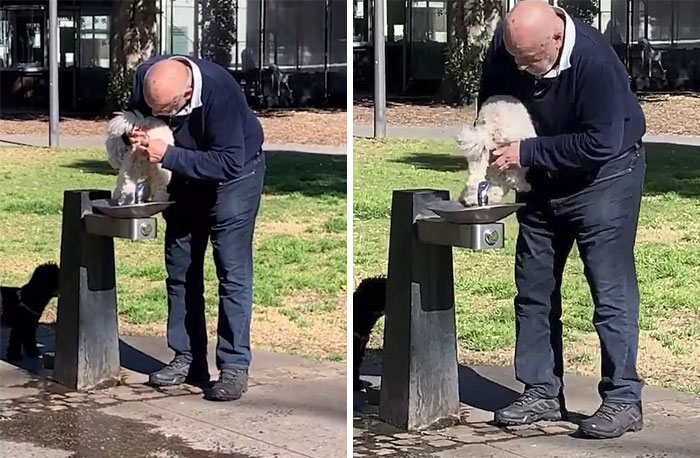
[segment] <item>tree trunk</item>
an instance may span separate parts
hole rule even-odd
[[[111,62],[110,77],[108,89],[108,111],[124,109],[128,101],[131,89],[133,71],[140,63],[154,55],[156,51],[157,37],[156,19],[159,12],[155,0],[121,0],[114,3],[111,26]]]
[[[449,86],[447,99],[458,104],[471,103],[477,90],[484,54],[489,45],[496,27],[502,16],[502,0],[451,0],[448,5],[449,25],[448,52],[446,64],[446,82]]]
[[[140,63],[154,55],[156,50],[157,36],[156,21],[159,11],[155,0],[130,0],[115,2],[112,27],[112,40],[113,72],[133,71]]]
[[[469,44],[487,47],[495,29],[502,16],[502,4],[501,0],[451,0],[448,6],[451,15],[450,34],[450,39],[464,41]]]

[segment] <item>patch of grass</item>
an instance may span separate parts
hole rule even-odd
[[[280,313],[288,318],[302,328],[307,328],[310,326],[309,322],[305,320],[303,316],[299,310],[283,308],[280,309]]]
[[[700,330],[697,318],[700,314],[700,212],[700,148],[647,144],[647,172],[636,249],[637,269],[641,299],[639,327],[664,349],[671,351],[649,354],[639,352],[640,367],[647,371],[643,375],[648,381],[700,393],[700,373],[691,370],[700,360],[696,348]],[[363,278],[386,273],[392,190],[426,188],[448,190],[453,198],[461,191],[466,175],[466,163],[454,153],[453,142],[398,140],[375,141],[355,138],[353,151],[354,188],[354,275],[356,284]],[[513,298],[516,292],[513,278],[515,243],[518,231],[517,220],[512,216],[505,220],[506,239],[504,249],[496,252],[477,252],[455,248],[453,252],[458,339],[463,359],[472,361],[502,363],[504,351],[512,354],[515,337]],[[573,355],[568,364],[588,375],[599,375],[599,360],[588,354],[574,352],[581,341],[597,345],[597,336],[592,323],[593,306],[589,287],[583,274],[583,267],[574,246],[565,268],[562,292],[565,348],[571,349]],[[382,320],[372,338],[375,345],[381,345]],[[668,377],[668,373],[683,374],[683,381],[678,377]]]
[[[254,348],[265,348],[336,360],[346,345],[346,325],[336,317],[345,314],[346,244],[346,158],[342,156],[308,155],[285,153],[269,153],[265,189],[254,240],[254,330],[251,336]],[[112,191],[117,173],[104,161],[104,153],[99,150],[2,148],[0,166],[0,241],[0,285],[16,285],[24,283],[38,263],[60,260],[61,214],[64,189],[101,189]],[[158,215],[158,239],[144,242],[115,239],[119,317],[125,328],[156,329],[167,317],[164,256],[163,252],[165,221]],[[215,332],[218,312],[218,282],[210,245],[207,250],[204,269],[206,311],[210,331]],[[312,234],[301,231],[279,232],[286,227],[316,227]],[[289,300],[300,296],[313,300],[290,306]],[[266,310],[280,310],[278,314],[265,314]],[[56,311],[54,300],[48,315]]]
[[[657,331],[650,334],[651,337],[661,343],[664,348],[668,348],[674,356],[681,356],[686,355],[690,352],[681,345],[679,345],[677,340],[674,335],[665,332]]]
[[[33,200],[19,198],[15,198],[7,202],[2,210],[9,212],[43,216],[44,215],[54,215],[61,214],[62,209],[61,205],[53,201]]]
[[[346,217],[334,216],[329,218],[324,225],[324,229],[328,232],[335,233],[345,233],[347,229]]]

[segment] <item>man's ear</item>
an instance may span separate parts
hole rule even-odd
[[[187,88],[184,93],[184,97],[189,100],[191,97],[193,93],[193,89],[191,86]]]

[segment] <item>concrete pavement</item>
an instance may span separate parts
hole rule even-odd
[[[644,430],[611,440],[590,440],[577,437],[575,422],[591,414],[598,408],[600,400],[597,393],[598,378],[571,376],[565,377],[565,393],[568,411],[573,413],[573,422],[543,422],[524,427],[498,427],[492,424],[494,410],[506,405],[522,392],[522,385],[514,379],[513,367],[460,366],[460,396],[462,408],[460,425],[418,433],[405,433],[378,420],[378,405],[369,404],[366,393],[354,395],[353,457],[379,457],[404,458],[413,457],[450,458],[464,457],[517,458],[595,458],[600,457],[633,458],[700,458],[700,398],[668,389],[648,386],[643,389]],[[376,390],[381,384],[381,366],[368,364],[362,370],[364,380],[372,383],[371,398],[378,398]]]
[[[346,363],[320,363],[293,356],[254,351],[249,390],[240,400],[228,403],[215,403],[204,400],[199,388],[188,386],[169,389],[156,389],[146,386],[147,373],[160,367],[172,357],[162,338],[140,337],[123,337],[121,343],[122,385],[87,393],[73,392],[50,381],[51,371],[42,368],[40,360],[29,360],[18,366],[0,360],[0,456],[23,458],[36,457],[123,458],[248,458],[253,457],[326,458],[345,457],[347,453]],[[39,339],[47,351],[53,347],[53,332],[43,325]],[[210,351],[210,369],[213,379],[217,377],[212,351]],[[3,354],[7,336],[3,331]]]
[[[416,139],[435,140],[453,140],[459,131],[460,126],[447,126],[443,127],[419,126],[387,125],[387,138],[394,138]],[[692,136],[665,134],[663,135],[654,135],[648,134],[643,137],[643,142],[654,143],[663,143],[696,146],[700,146],[700,136]],[[353,135],[357,137],[371,138],[373,135],[373,126],[368,124],[355,124],[353,128]]]
[[[275,144],[265,143],[262,148],[266,151],[276,152],[283,151],[290,151],[304,153],[330,154],[343,155],[347,154],[347,148],[344,146],[328,145],[312,145],[288,143],[289,144]],[[48,147],[48,135],[41,136],[37,135],[18,135],[0,134],[0,147],[23,146],[44,147]],[[59,146],[66,148],[98,148],[103,149],[105,140],[103,136],[89,136],[81,137],[61,136],[59,139]]]

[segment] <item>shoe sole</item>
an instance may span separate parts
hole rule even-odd
[[[579,427],[578,432],[584,436],[589,438],[598,439],[610,439],[619,437],[623,435],[628,432],[637,432],[643,429],[643,421],[639,420],[631,424],[627,428],[620,431],[616,431],[612,433],[606,433],[599,430],[589,430],[583,427]]]
[[[243,396],[216,396],[206,395],[203,397],[207,400],[211,401],[222,402],[235,401],[241,398]]]
[[[554,412],[549,411],[538,415],[527,415],[520,419],[509,418],[505,419],[495,416],[495,421],[501,425],[510,426],[517,426],[530,424],[534,423],[538,421],[559,421],[563,419],[560,411]]]
[[[154,380],[149,378],[148,385],[157,387],[168,386],[178,386],[184,384],[189,384],[194,386],[198,386],[208,384],[211,379],[193,380],[181,377],[176,377],[171,379],[165,380]]]
[[[240,399],[245,392],[247,392],[247,388],[243,390],[239,396],[232,396],[220,395],[212,396],[209,390],[206,391],[204,395],[204,399],[212,401],[223,402],[230,401],[234,401]]]

